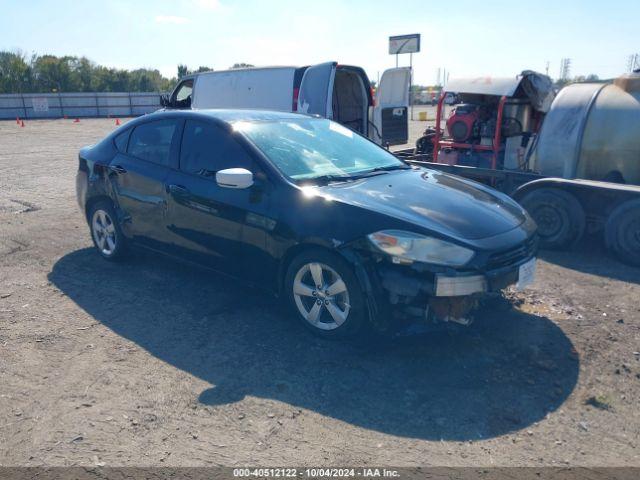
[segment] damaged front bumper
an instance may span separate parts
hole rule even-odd
[[[430,320],[460,323],[466,325],[471,323],[471,314],[484,294],[500,291],[523,280],[521,274],[522,266],[531,267],[535,262],[535,251],[527,254],[511,263],[498,268],[481,272],[460,272],[453,270],[438,272],[432,272],[420,266],[410,266],[380,265],[376,268],[381,287],[384,292],[393,311],[420,317]]]
[[[402,264],[394,263],[391,257],[372,250],[367,242],[355,242],[341,249],[342,254],[353,264],[367,299],[371,320],[375,328],[382,331],[394,328],[394,323],[417,317],[428,322],[454,322],[468,325],[471,321],[471,314],[482,298],[523,281],[520,277],[521,271],[532,273],[535,269],[535,258],[537,253],[538,239],[535,233],[535,226],[532,222],[528,227],[477,242],[478,248],[472,262],[460,269],[417,262]]]
[[[481,274],[459,275],[452,276],[445,274],[435,274],[435,286],[433,295],[437,297],[452,297],[472,295],[478,293],[495,292],[503,289],[518,282],[520,266],[529,262],[535,257],[530,257],[506,268]]]
[[[382,287],[389,293],[392,301],[397,297],[416,297],[422,294],[438,297],[449,297],[466,296],[481,293],[499,291],[518,282],[520,266],[529,262],[535,257],[531,255],[509,266],[481,273],[463,272],[448,272],[438,273],[416,270],[410,267],[382,267],[378,269]]]

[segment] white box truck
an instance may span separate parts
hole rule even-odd
[[[229,109],[244,108],[288,111],[319,115],[336,121],[382,145],[394,145],[408,143],[408,118],[410,69],[406,67],[389,69],[383,73],[374,99],[369,79],[361,67],[340,65],[335,61],[310,66],[300,67],[289,66],[249,68],[207,72],[184,76],[169,96],[163,97],[162,103],[165,108],[190,108],[199,109],[212,108]]]

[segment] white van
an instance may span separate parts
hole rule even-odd
[[[375,102],[367,75],[361,67],[338,65],[336,61],[303,67],[265,67],[206,72],[183,77],[170,96],[162,98],[162,104],[167,108],[248,108],[298,112],[319,115],[338,122],[382,145],[392,145],[408,143],[408,116],[410,69],[406,67],[390,69],[383,73],[377,91]]]

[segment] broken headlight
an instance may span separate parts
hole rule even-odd
[[[368,238],[377,248],[390,255],[394,263],[410,263],[414,261],[457,267],[462,266],[469,262],[474,255],[473,251],[446,241],[410,232],[397,230],[385,230],[369,234]]]

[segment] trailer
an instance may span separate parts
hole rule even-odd
[[[492,79],[488,77],[450,83],[443,91],[438,106],[435,128],[426,130],[413,149],[393,152],[400,158],[408,162],[462,176],[491,186],[511,196],[524,206],[538,223],[541,246],[552,249],[566,249],[576,244],[586,232],[602,234],[606,247],[625,263],[640,266],[640,72],[621,77],[613,82],[576,84],[565,87],[556,97],[546,86],[551,84],[534,72],[524,72],[514,79]],[[444,99],[447,94],[455,94],[459,102],[448,117],[446,129],[440,125],[444,116]]]

